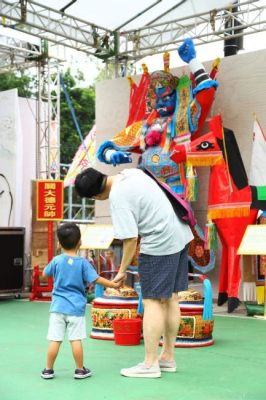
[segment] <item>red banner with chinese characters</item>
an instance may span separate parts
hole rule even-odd
[[[63,219],[64,195],[64,186],[62,180],[37,180],[36,193],[37,204],[36,211],[36,219],[39,221],[54,221]]]

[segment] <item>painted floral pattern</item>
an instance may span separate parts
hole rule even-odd
[[[108,329],[113,330],[113,320],[116,319],[123,319],[136,318],[137,314],[137,310],[135,309],[108,309],[96,308],[92,308],[91,312],[92,318],[92,324],[94,328],[101,329]]]
[[[212,334],[214,322],[213,320],[203,320],[201,315],[189,316],[184,316],[184,314],[181,318],[180,326],[178,332],[177,337],[182,338],[187,338],[202,339],[210,337]]]

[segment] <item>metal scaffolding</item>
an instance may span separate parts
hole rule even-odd
[[[38,102],[37,125],[37,138],[36,142],[37,166],[37,177],[44,179],[52,179],[50,178],[60,179],[60,93],[59,70],[59,66],[58,61],[45,56],[42,60],[38,61]]]
[[[120,34],[120,48],[119,57],[130,56],[137,60],[146,56],[161,53],[165,51],[171,51],[176,50],[178,44],[182,42],[185,35],[192,38],[196,46],[226,40],[230,38],[248,35],[266,31],[266,5],[264,1],[254,0],[239,2],[236,7],[215,9],[211,11],[193,15],[171,21],[154,23],[145,26],[136,31],[128,31]],[[230,26],[226,27],[226,21],[234,21]],[[235,20],[238,24],[233,24]],[[233,30],[231,25],[235,25]]]
[[[16,30],[29,33],[34,36],[47,40],[56,44],[68,47],[94,55],[96,49],[101,38],[113,33],[109,30],[101,27],[59,11],[33,1],[29,0],[23,2],[19,1],[12,3],[3,0],[0,3],[0,16],[6,18],[4,22],[6,26],[13,26]]]
[[[258,33],[266,30],[266,8],[265,1],[261,0],[238,1],[237,9],[233,6],[229,8],[222,8],[173,20],[169,20],[172,10],[167,10],[164,14],[137,30],[122,30],[126,23],[119,28],[113,31],[72,16],[64,12],[50,8],[30,0],[18,1],[13,3],[3,0],[0,3],[0,14],[3,18],[5,26],[11,26],[18,31],[25,32],[60,46],[69,47],[100,58],[115,65],[123,63],[127,65],[128,61],[134,62],[146,56],[176,49],[178,43],[182,42],[184,35],[192,37],[197,45],[226,40],[230,38]],[[231,26],[226,27],[225,20],[237,21],[238,25],[232,30]]]
[[[51,58],[48,53],[48,43],[40,39],[28,34],[22,34],[14,29],[4,27],[0,27],[0,73],[4,73],[10,71],[14,71],[34,69],[37,73],[36,88],[36,99],[37,103],[36,124],[36,177],[44,179],[53,177],[58,179],[60,172],[60,94],[59,71],[59,62],[56,58]]]

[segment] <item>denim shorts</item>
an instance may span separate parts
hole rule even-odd
[[[85,316],[78,317],[76,316],[68,315],[60,313],[50,313],[49,324],[47,339],[51,341],[63,341],[66,332],[70,341],[77,340],[81,340],[86,338],[86,323]]]
[[[155,256],[144,254],[139,254],[139,272],[142,295],[143,299],[167,299],[172,297],[172,294],[181,291],[187,290],[188,286],[188,245],[181,251],[175,254],[160,256]]]

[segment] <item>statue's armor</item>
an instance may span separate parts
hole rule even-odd
[[[180,166],[172,161],[169,156],[169,152],[164,153],[162,147],[158,146],[147,148],[140,158],[140,162],[139,164],[140,168],[145,168],[150,170],[157,178],[159,180],[166,183],[170,186],[172,190],[182,195],[184,191],[184,187],[181,182],[180,173]]]

